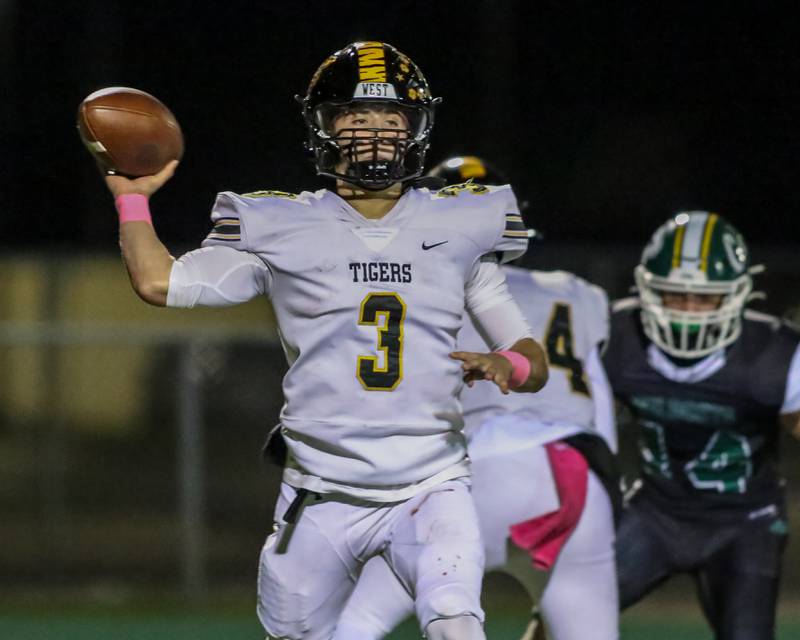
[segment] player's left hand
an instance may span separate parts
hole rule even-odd
[[[464,372],[463,381],[471,388],[476,380],[486,380],[494,382],[504,394],[508,394],[510,390],[508,382],[513,372],[513,367],[510,361],[503,356],[495,353],[483,353],[456,351],[449,354],[451,358],[462,361],[462,368]]]

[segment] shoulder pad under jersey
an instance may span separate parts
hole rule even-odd
[[[258,190],[242,194],[242,197],[247,198],[280,198],[290,200],[298,200],[300,195],[288,192],[276,190]]]
[[[469,182],[446,187],[430,194],[431,199],[456,216],[458,228],[471,237],[479,247],[482,255],[496,253],[501,263],[516,259],[526,251],[530,235],[523,222],[514,193],[509,185],[495,186],[481,185]]]
[[[311,202],[318,195],[306,192],[295,194],[279,191],[258,191],[245,194],[239,194],[227,191],[219,193],[212,209],[211,218],[213,227],[201,245],[205,246],[223,244],[242,250],[257,251],[266,236],[280,233],[286,224],[303,222],[297,215],[297,207],[310,206]]]

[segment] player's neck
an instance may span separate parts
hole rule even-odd
[[[390,212],[397,202],[402,194],[402,183],[395,183],[386,189],[378,191],[367,190],[353,184],[337,180],[336,190],[338,195],[363,216],[369,219],[381,219]]]

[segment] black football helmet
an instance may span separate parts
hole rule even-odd
[[[481,158],[474,156],[456,156],[443,161],[431,169],[427,175],[431,177],[443,178],[445,185],[461,184],[471,180],[477,184],[494,185],[500,185],[509,184],[509,179],[505,174]]]
[[[298,96],[308,133],[307,147],[313,154],[318,174],[349,182],[369,190],[382,190],[395,183],[414,179],[421,176],[434,118],[434,108],[442,99],[433,97],[425,77],[411,59],[390,45],[382,42],[355,42],[329,56],[313,75],[305,96]],[[389,111],[403,115],[403,127],[390,129],[378,128],[336,128],[335,123],[340,115],[361,111]]]
[[[506,174],[482,158],[475,156],[454,156],[441,162],[428,171],[427,177],[439,179],[443,182],[442,186],[459,184],[470,182],[477,184],[498,186],[511,183]],[[543,240],[542,233],[534,229],[529,229],[530,239]],[[519,210],[524,213],[528,208],[529,202],[522,198],[518,203]]]

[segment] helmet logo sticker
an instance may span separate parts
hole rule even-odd
[[[363,82],[369,82],[386,83],[387,79],[387,75],[383,45],[381,42],[368,42],[362,44],[358,49],[359,80]]]
[[[747,255],[746,250],[737,240],[735,236],[729,233],[725,233],[722,237],[723,245],[731,267],[738,273],[744,272],[746,267]]]

